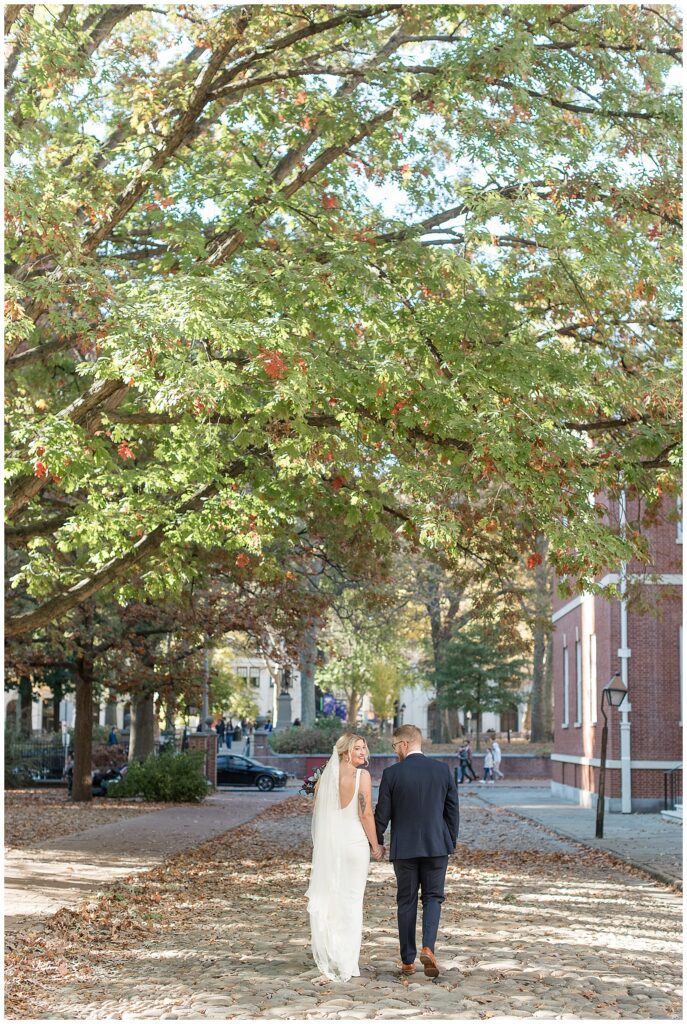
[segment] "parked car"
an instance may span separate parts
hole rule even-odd
[[[287,773],[279,769],[265,765],[258,761],[243,756],[228,754],[222,754],[217,757],[217,781],[218,785],[226,784],[255,786],[262,791],[267,791],[286,786]]]

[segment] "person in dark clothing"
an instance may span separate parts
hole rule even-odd
[[[116,745],[118,741],[117,738],[116,731],[114,726],[112,726],[108,738],[108,745]]]
[[[477,780],[469,758],[469,747],[466,740],[462,745],[459,751],[459,755],[460,777],[459,784],[463,784],[467,777],[468,782]]]
[[[390,859],[397,879],[397,911],[402,973],[408,975],[415,972],[418,893],[422,897],[422,946],[420,957],[426,977],[437,977],[440,973],[434,951],[439,922],[449,855],[455,851],[459,821],[458,795],[453,775],[445,762],[424,756],[421,749],[422,733],[415,725],[404,725],[394,731],[392,743],[399,762],[385,769],[381,779],[375,817],[378,841],[382,846],[387,824],[391,823]]]
[[[469,738],[466,742],[467,760],[468,768],[473,780],[477,780],[477,776],[472,763],[472,755],[471,742]]]
[[[226,729],[224,718],[220,716],[220,718],[216,725],[216,731],[218,738],[218,747],[224,746],[225,740],[225,727]]]

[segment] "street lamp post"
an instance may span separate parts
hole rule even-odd
[[[596,827],[596,839],[603,839],[605,794],[605,782],[608,728],[608,719],[604,707],[605,702],[610,707],[620,707],[627,694],[627,688],[622,680],[620,672],[617,672],[603,689],[601,697],[601,710],[604,720],[602,731],[599,782],[597,800]]]

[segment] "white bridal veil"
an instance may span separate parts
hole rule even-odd
[[[321,776],[314,806],[312,824],[313,853],[309,888],[306,893],[311,924],[313,957],[319,969],[330,978],[339,979],[341,959],[341,925],[339,921],[341,902],[346,896],[340,891],[342,882],[341,860],[341,837],[338,832],[341,808],[339,790],[339,757],[335,747]]]

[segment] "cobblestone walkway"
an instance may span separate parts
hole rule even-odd
[[[611,1019],[681,1019],[681,897],[676,892],[595,852],[556,837],[502,809],[469,798],[462,800],[461,849],[450,862],[437,953],[443,973],[433,982],[420,972],[409,979],[398,976],[393,871],[388,863],[372,864],[367,891],[360,978],[336,985],[321,977],[311,961],[305,893],[308,877],[310,806],[298,796],[194,850],[187,850],[130,883],[117,882],[79,913],[63,909],[40,931],[16,937],[7,959],[8,1016],[63,1019],[484,1019],[488,1018]],[[12,983],[18,969],[23,971],[21,984]]]

